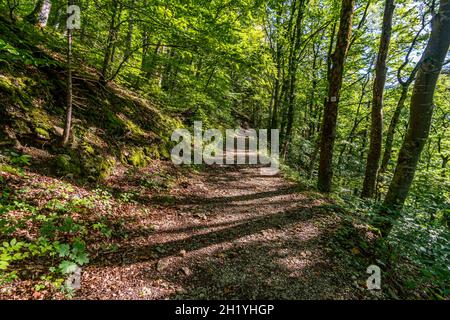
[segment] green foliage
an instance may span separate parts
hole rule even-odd
[[[365,250],[391,266],[389,270],[389,277],[397,279],[395,285],[401,285],[400,291],[411,290],[422,288],[428,296],[439,299],[449,294],[447,283],[450,276],[450,271],[447,266],[450,253],[450,239],[448,228],[443,226],[439,223],[434,222],[430,223],[430,216],[425,205],[418,208],[411,206],[406,207],[400,220],[393,220],[394,228],[387,239],[379,239],[374,245],[373,243],[368,247],[362,243],[363,238],[352,244]],[[353,225],[363,225],[376,236],[380,231],[370,225],[378,216],[381,207],[379,202],[371,200],[366,200],[350,195],[335,196],[336,201],[344,208],[342,219],[349,221]],[[341,234],[343,242],[348,243],[355,233],[347,228],[347,234]],[[430,209],[434,205],[430,203]]]
[[[29,166],[31,163],[31,156],[24,154],[20,155],[14,152],[11,152],[10,155],[10,162],[15,165],[22,166]]]
[[[112,195],[99,189],[94,196],[83,198],[77,198],[67,199],[62,193],[63,199],[53,198],[44,207],[37,207],[26,202],[11,199],[5,190],[0,202],[0,282],[11,281],[20,277],[16,268],[21,264],[39,259],[47,262],[51,278],[50,282],[57,287],[62,285],[61,277],[72,272],[79,266],[83,266],[89,262],[89,256],[84,239],[90,230],[99,231],[102,237],[109,239],[112,235],[113,230],[107,226],[105,219],[91,225],[73,218],[73,213],[82,213],[92,208],[94,202],[101,201],[107,208]],[[19,240],[18,238],[11,236],[31,224],[38,227],[38,233],[37,238]],[[17,219],[11,212],[22,212],[26,214]],[[38,284],[39,288],[45,284]]]
[[[34,6],[34,1],[19,1],[12,8],[10,1],[0,1],[0,95],[3,99],[0,114],[1,129],[11,127],[19,141],[52,154],[57,175],[97,182],[111,175],[118,159],[126,166],[145,167],[154,159],[170,159],[171,133],[175,128],[190,127],[195,120],[203,121],[204,128],[229,128],[245,123],[257,128],[277,127],[284,133],[288,122],[292,121],[292,138],[281,143],[288,147],[282,168],[285,176],[308,188],[315,187],[318,157],[317,149],[323,117],[324,101],[328,94],[328,70],[337,35],[333,33],[339,18],[340,2],[328,0],[307,2],[297,38],[296,27],[299,1],[190,1],[172,0],[168,1],[106,1],[82,2],[83,21],[81,30],[75,30],[73,38],[74,110],[73,143],[63,151],[51,143],[56,135],[53,125],[62,126],[66,83],[64,15],[59,14],[67,3],[55,1],[46,27],[38,28],[26,21]],[[379,40],[382,10],[375,2],[359,1],[355,10],[351,43],[345,65],[344,81],[341,92],[334,151],[335,197],[372,232],[378,233],[370,224],[378,215],[378,207],[390,184],[400,146],[409,124],[407,106],[401,113],[395,133],[391,158],[386,171],[378,176],[376,200],[362,200],[358,198],[363,180],[369,140],[370,116],[374,70]],[[421,281],[432,282],[434,294],[445,297],[449,293],[443,289],[448,273],[448,226],[450,211],[449,161],[450,157],[449,74],[447,66],[439,80],[434,99],[435,109],[429,138],[421,158],[402,219],[398,221],[387,243],[378,247],[393,261],[411,261],[421,269],[422,279],[406,279],[411,287]],[[2,246],[0,269],[8,270],[20,261],[37,256],[54,256],[55,273],[66,273],[88,261],[82,241],[90,228],[109,239],[114,229],[104,220],[87,225],[79,222],[73,214],[82,214],[99,200],[110,210],[112,194],[99,188],[92,197],[77,199],[60,198],[50,200],[43,209],[11,197],[10,190],[6,186],[2,191],[0,206],[0,237],[8,246]],[[389,55],[387,79],[383,100],[385,128],[393,116],[401,91],[397,71],[403,79],[411,73],[428,38],[428,27],[419,32],[423,17],[426,24],[430,21],[432,10],[411,0],[396,2]],[[24,168],[34,163],[29,155],[10,152],[0,166],[0,184],[4,184],[9,175],[24,177]],[[30,219],[39,226],[39,239],[11,242],[13,233],[24,228]],[[160,192],[170,190],[171,180],[145,175],[140,181],[141,186]],[[137,196],[132,191],[118,195],[120,202],[135,203]],[[167,206],[176,202],[172,196],[164,195],[154,198]],[[13,211],[29,213],[26,217],[14,218]],[[293,115],[287,108],[292,97]],[[192,165],[193,170],[200,170],[203,165]],[[405,56],[413,42],[411,56]],[[344,229],[343,240],[351,234]],[[292,93],[289,83],[294,78]],[[100,72],[106,79],[97,79]],[[4,277],[14,277],[13,271]],[[396,248],[392,253],[388,244]]]
[[[19,176],[23,176],[24,175],[23,171],[19,168],[6,164],[0,164],[0,171],[8,173]]]

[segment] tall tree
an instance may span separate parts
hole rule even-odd
[[[295,21],[295,25],[291,39],[288,69],[288,81],[286,97],[287,107],[288,111],[287,112],[286,129],[282,154],[285,156],[291,138],[293,123],[295,116],[295,103],[297,79],[297,72],[299,61],[299,57],[298,57],[300,49],[302,33],[302,25],[305,8],[307,1],[301,0],[298,3],[297,15]]]
[[[73,98],[72,89],[72,39],[73,31],[71,26],[68,21],[70,16],[69,9],[68,9],[67,22],[67,67],[67,85],[66,108],[66,114],[64,130],[63,134],[62,143],[65,147],[68,144],[71,133],[72,123]],[[68,0],[68,8],[74,4],[73,3],[73,0]]]
[[[389,233],[393,225],[393,220],[398,218],[400,210],[403,206],[409,192],[420,156],[429,134],[433,110],[433,98],[437,81],[450,45],[450,0],[441,0],[438,13],[433,17],[430,37],[426,48],[422,56],[411,99],[409,123],[408,130],[399,153],[396,169],[383,205],[384,209],[381,212],[382,219],[378,222],[381,232],[385,236]]]
[[[371,120],[371,125],[370,142],[366,165],[365,177],[362,190],[362,197],[372,197],[375,190],[376,181],[382,147],[383,115],[382,113],[384,88],[386,80],[387,66],[386,64],[391,36],[393,12],[395,7],[394,0],[386,0],[385,5],[382,30],[375,70],[375,78],[373,88]]]
[[[404,61],[397,71],[397,79],[401,87],[401,93],[389,125],[386,135],[384,151],[379,171],[379,174],[382,174],[386,172],[391,156],[394,139],[395,132],[400,118],[401,113],[404,107],[408,94],[409,88],[416,76],[420,63],[416,64],[416,65],[411,72],[408,77],[404,80],[401,74],[403,70],[409,62],[411,54],[421,33],[426,27],[425,18],[425,13],[422,18],[422,26],[416,34],[409,48],[405,57]]]
[[[332,57],[332,65],[329,82],[328,97],[324,112],[320,148],[320,157],[318,179],[318,188],[320,191],[327,192],[331,191],[331,186],[333,173],[332,168],[333,150],[336,132],[336,125],[339,99],[343,76],[344,64],[349,46],[351,34],[353,12],[354,10],[354,0],[343,0],[341,10],[339,31],[338,31],[336,47]]]

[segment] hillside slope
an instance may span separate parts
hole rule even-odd
[[[64,56],[61,52],[55,51],[62,47],[63,39],[56,38],[26,25],[21,25],[21,29],[0,19],[0,124],[1,128],[0,143],[1,148],[12,146],[31,153],[33,148],[39,150],[35,155],[45,156],[39,163],[53,161],[59,174],[64,173],[94,180],[107,177],[116,162],[139,167],[145,166],[151,159],[167,158],[171,132],[174,128],[182,126],[181,121],[173,116],[164,114],[156,103],[142,98],[126,88],[113,84],[102,86],[97,80],[96,71],[88,66],[82,65],[74,70],[74,118],[73,137],[70,148],[64,149],[57,147],[62,131],[65,107],[66,86]],[[54,48],[44,46],[44,44],[56,43]]]

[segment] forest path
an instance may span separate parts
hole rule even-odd
[[[172,192],[173,198],[163,199],[156,205],[157,213],[148,216],[155,230],[149,231],[141,226],[137,226],[133,236],[125,240],[118,251],[99,255],[90,265],[83,269],[82,287],[74,297],[84,299],[305,299],[343,299],[362,298],[366,290],[358,287],[343,258],[337,261],[328,245],[331,233],[339,227],[339,218],[325,207],[330,203],[319,194],[300,190],[296,185],[279,176],[261,176],[258,167],[240,166],[214,166],[191,178],[189,182]]]

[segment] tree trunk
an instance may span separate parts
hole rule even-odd
[[[425,27],[425,17],[423,17],[422,28],[419,30],[410,46],[410,47],[405,57],[405,61],[400,67],[397,72],[397,77],[398,81],[402,87],[401,95],[391,120],[389,126],[386,138],[385,146],[385,150],[383,155],[382,162],[380,167],[379,174],[385,173],[391,157],[392,147],[396,128],[398,124],[408,93],[409,87],[414,80],[416,76],[420,62],[416,65],[406,80],[407,81],[403,81],[401,74],[402,69],[406,66],[409,61],[409,57],[420,34]]]
[[[321,137],[320,139],[321,131],[321,118],[322,112],[318,107],[317,115],[315,115],[316,126],[317,130],[317,136],[314,142],[314,149],[310,157],[310,161],[307,176],[309,180],[312,176],[318,154],[320,150],[320,145]],[[334,21],[331,28],[331,32],[329,36],[329,42],[328,46],[326,63],[327,69],[327,82],[330,83],[331,79],[331,63],[334,41],[336,33],[336,21]],[[327,98],[324,98],[323,105],[323,109],[325,109],[327,102]]]
[[[305,0],[300,0],[298,8],[293,37],[292,36],[291,50],[289,60],[289,68],[288,73],[289,81],[287,99],[288,109],[287,114],[286,125],[286,129],[284,137],[284,141],[282,154],[285,159],[288,149],[288,147],[291,137],[295,115],[296,92],[297,72],[299,61],[299,57],[298,57],[300,48],[302,32],[302,25],[304,13],[306,2]]]
[[[303,121],[306,125],[303,135],[306,139],[310,140],[314,133],[314,119],[313,117],[316,104],[315,98],[318,81],[316,72],[317,64],[318,52],[316,52],[315,44],[314,43],[312,48],[313,52],[312,71],[312,85],[310,93],[308,108],[305,108],[304,117]],[[319,51],[319,49],[316,50]]]
[[[385,144],[385,148],[380,168],[379,173],[385,173],[387,169],[389,162],[391,158],[392,148],[394,139],[395,131],[399,121],[401,113],[404,107],[408,92],[408,86],[402,86],[402,90],[401,95],[389,125],[386,137]]]
[[[328,97],[327,103],[324,112],[320,149],[321,147],[318,180],[318,189],[323,192],[331,192],[332,173],[332,167],[333,149],[336,131],[336,126],[339,98],[343,75],[344,63],[348,50],[351,34],[354,0],[343,0],[342,3],[339,28],[336,47],[332,59],[332,64],[331,75],[329,84]]]
[[[278,119],[279,106],[280,96],[280,87],[281,67],[280,63],[278,60],[277,62],[277,74],[274,85],[274,98],[273,109],[270,128],[273,129],[277,129],[279,124]],[[277,60],[279,59],[278,58],[279,53],[277,53]]]
[[[413,93],[411,99],[409,125],[407,133],[400,150],[396,169],[384,202],[384,210],[381,211],[381,216],[389,219],[382,219],[378,226],[385,237],[391,230],[393,223],[393,219],[397,218],[402,207],[407,197],[421,153],[429,135],[433,110],[433,98],[436,85],[442,66],[450,45],[450,0],[441,0],[438,14],[433,17],[431,34],[426,48],[422,57],[420,66],[414,86]]]
[[[371,129],[369,150],[367,158],[365,176],[361,196],[368,198],[373,197],[375,189],[377,174],[382,147],[383,116],[382,112],[384,87],[386,80],[387,67],[386,63],[389,47],[391,35],[393,14],[395,6],[394,0],[386,0],[383,20],[383,24],[375,72],[375,77],[373,91],[371,121]]]
[[[450,155],[444,155],[442,152],[442,137],[440,137],[439,136],[437,146],[438,144],[438,152],[440,156],[442,161],[441,166],[442,171],[441,172],[441,177],[444,178],[446,177],[446,173],[447,163],[448,163],[450,159]]]
[[[446,171],[447,165],[450,159],[450,156],[445,156],[441,155],[442,164],[441,165],[442,172],[441,173],[441,177],[446,178]]]
[[[71,133],[72,121],[73,98],[72,91],[72,32],[73,32],[71,28],[67,28],[67,39],[68,45],[67,50],[68,48],[67,55],[67,81],[66,114],[65,123],[62,141],[62,145],[65,146],[68,144]],[[71,6],[73,4],[73,0],[68,0],[68,6]],[[69,16],[66,17],[69,18]]]
[[[108,36],[106,48],[102,65],[100,77],[100,83],[105,84],[107,80],[107,75],[109,68],[115,40],[117,32],[116,27],[116,18],[118,10],[118,0],[113,0],[114,5],[113,7],[113,11],[110,23]]]
[[[49,18],[52,5],[51,0],[39,0],[36,5],[32,12],[25,18],[32,24],[36,24],[42,28],[46,26]]]
[[[86,25],[88,25],[88,19],[87,15],[85,15],[83,21],[83,22],[81,25],[81,29],[79,35],[79,39],[80,43],[83,43],[85,39],[86,35]],[[90,4],[90,0],[85,0],[84,2],[83,0],[83,5],[81,8],[82,11],[88,12]]]
[[[134,24],[134,17],[133,19],[134,12],[133,12],[135,4],[135,0],[131,1],[131,7],[129,8],[128,17],[128,30],[127,34],[126,43],[125,56],[129,58],[129,56],[131,53],[132,42],[133,38]]]
[[[363,100],[366,96],[366,88],[370,80],[370,76],[372,68],[373,63],[370,63],[366,77],[366,79],[362,86],[361,90],[361,94],[359,100],[352,127],[347,137],[346,142],[342,147],[338,157],[337,167],[339,172],[341,172],[341,165],[344,158],[344,154],[347,149],[347,145],[351,145],[356,135],[356,132],[360,123],[364,120],[365,117],[361,118],[360,116],[362,107],[364,102]]]

